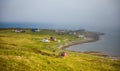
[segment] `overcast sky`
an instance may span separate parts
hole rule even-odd
[[[120,0],[0,0],[0,22],[24,22],[41,23],[58,24],[62,24],[71,25],[80,26],[95,27],[99,27],[103,29],[108,28],[112,28],[112,29],[116,28],[120,28],[117,26],[120,26]]]

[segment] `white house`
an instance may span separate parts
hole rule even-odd
[[[40,41],[45,42],[49,42],[51,41],[46,38],[45,38]]]

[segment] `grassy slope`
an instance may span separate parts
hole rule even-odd
[[[10,30],[0,30],[0,71],[119,71],[120,65],[120,61],[114,61],[107,58],[103,58],[96,56],[80,53],[76,52],[72,52],[64,50],[60,50],[56,48],[58,46],[67,42],[69,42],[69,40],[74,40],[78,39],[71,35],[64,35],[60,36],[50,31],[42,31],[38,33],[34,33],[27,30],[27,32],[23,33],[17,33],[13,32]],[[57,37],[56,38],[61,40],[61,43],[55,42],[46,43],[40,42],[41,39],[47,37],[48,38],[53,35]],[[69,54],[68,56],[64,58],[58,57],[58,53],[61,51],[65,51]],[[56,55],[54,56],[52,51],[55,50],[56,50]],[[79,40],[81,40],[80,38]]]

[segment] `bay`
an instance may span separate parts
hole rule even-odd
[[[80,44],[68,47],[67,49],[66,47],[67,50],[78,51],[84,52],[89,51],[96,51],[101,52],[110,56],[115,56],[120,57],[120,36],[119,32],[114,32],[110,33],[111,32],[107,33],[99,38],[101,39],[95,42],[92,42],[88,43]]]

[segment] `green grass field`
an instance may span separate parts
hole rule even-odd
[[[77,52],[73,52],[65,50],[61,50],[57,48],[59,46],[63,44],[67,43],[71,41],[78,40],[84,40],[81,38],[77,38],[73,35],[58,35],[52,31],[46,30],[42,30],[39,32],[31,32],[30,30],[26,30],[26,32],[22,33],[16,33],[10,29],[6,30],[0,30],[0,71],[120,71],[120,61],[118,60],[112,60],[108,58],[105,58],[97,56],[81,53]],[[61,40],[61,42],[54,41],[46,43],[44,42],[39,42],[44,38],[48,38],[51,36],[56,36],[57,40]],[[62,52],[60,51],[64,51],[68,53],[68,56],[67,56],[63,58],[58,56],[59,52]],[[53,50],[56,50],[55,55],[54,54]]]

